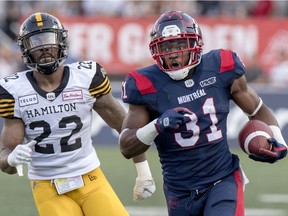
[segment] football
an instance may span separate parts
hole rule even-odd
[[[269,126],[265,123],[259,120],[249,120],[243,127],[240,131],[238,137],[239,144],[242,150],[249,155],[251,153],[253,153],[257,155],[261,155],[261,149],[264,149],[271,150],[272,146],[267,140],[269,138],[273,137],[273,133]]]

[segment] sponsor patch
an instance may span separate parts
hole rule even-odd
[[[211,77],[209,78],[204,80],[200,82],[200,86],[203,87],[211,85],[215,83],[216,83],[216,77]]]
[[[22,107],[31,105],[36,104],[38,103],[38,99],[37,94],[31,94],[33,95],[28,95],[20,97],[19,96],[18,102],[19,100],[19,106]]]
[[[75,90],[73,91],[66,91],[62,93],[62,97],[63,101],[72,100],[83,99],[83,95],[82,90]]]

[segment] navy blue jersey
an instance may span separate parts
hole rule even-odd
[[[222,49],[211,51],[203,55],[201,62],[195,69],[194,74],[188,79],[177,81],[173,80],[164,72],[159,69],[157,65],[152,65],[148,67],[133,71],[127,76],[123,86],[122,98],[123,102],[132,104],[145,105],[148,109],[152,120],[158,117],[167,110],[177,107],[186,107],[194,113],[189,115],[191,122],[181,126],[184,132],[180,132],[174,133],[168,132],[158,135],[154,140],[157,147],[163,171],[164,181],[166,185],[172,189],[179,190],[194,190],[199,189],[220,179],[234,172],[239,166],[239,160],[237,156],[231,154],[227,140],[227,116],[229,112],[230,102],[230,91],[233,81],[241,76],[245,73],[245,67],[236,54],[231,51]],[[188,138],[185,135],[185,131],[193,131],[193,136]]]

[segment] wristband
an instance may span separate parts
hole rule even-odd
[[[123,129],[119,135],[118,142],[119,146],[120,144],[120,140],[122,136],[125,131],[129,130],[130,129],[126,128],[124,129]]]
[[[260,100],[258,105],[255,110],[254,110],[252,114],[249,114],[245,113],[248,117],[252,117],[255,116],[260,109],[263,104],[263,102],[261,98],[259,97]]]
[[[155,127],[155,122],[156,124],[157,119],[155,119],[143,127],[138,129],[136,132],[136,137],[143,143],[147,145],[151,145],[153,141],[157,136],[159,134]]]
[[[279,127],[274,125],[269,125],[270,129],[272,130],[274,138],[278,141],[276,142],[278,142],[286,146],[287,148],[287,145],[282,135],[281,131]]]
[[[144,180],[151,179],[152,177],[152,176],[149,165],[147,160],[137,163],[135,163],[136,170],[137,172],[138,178]]]
[[[14,159],[15,160],[13,155],[11,154],[13,153],[10,153],[7,158],[7,162],[9,166],[14,167],[17,165],[14,163]]]

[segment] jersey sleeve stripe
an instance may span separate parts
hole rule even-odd
[[[100,97],[98,96],[104,95],[110,92],[111,91],[111,87],[109,85],[106,89],[102,89],[98,91],[90,92],[90,94],[94,97]]]
[[[156,93],[157,91],[152,82],[145,76],[141,74],[140,75],[137,71],[133,71],[129,73],[129,76],[131,76],[135,79],[137,87],[138,88],[140,93],[143,95],[152,93]]]
[[[89,90],[90,94],[94,97],[98,97],[102,95],[104,95],[110,92],[111,91],[111,87],[110,82],[108,78],[109,77],[105,77],[104,81],[98,86],[94,88],[90,89]]]
[[[15,100],[13,96],[4,88],[1,85],[0,88],[0,117],[7,118],[14,118],[14,112]]]
[[[3,117],[13,116],[14,114],[14,100],[13,103],[7,103],[3,104],[3,102],[2,104],[3,100],[0,100],[0,116]]]
[[[221,60],[220,73],[226,72],[234,69],[234,62],[233,55],[231,50],[226,50],[220,49],[220,58]]]
[[[1,109],[10,108],[8,107],[13,108],[14,107],[14,103],[12,104],[1,104],[0,102],[0,111]]]
[[[14,99],[0,99],[0,107],[1,105],[1,104],[6,103],[13,103],[14,105]]]
[[[14,116],[14,111],[10,112],[6,112],[4,113],[0,112],[0,117],[6,118],[4,117],[10,117]]]
[[[88,90],[91,92],[96,91],[98,91],[99,89],[106,88],[106,86],[110,86],[110,82],[107,76],[102,83],[98,86],[94,88]]]

